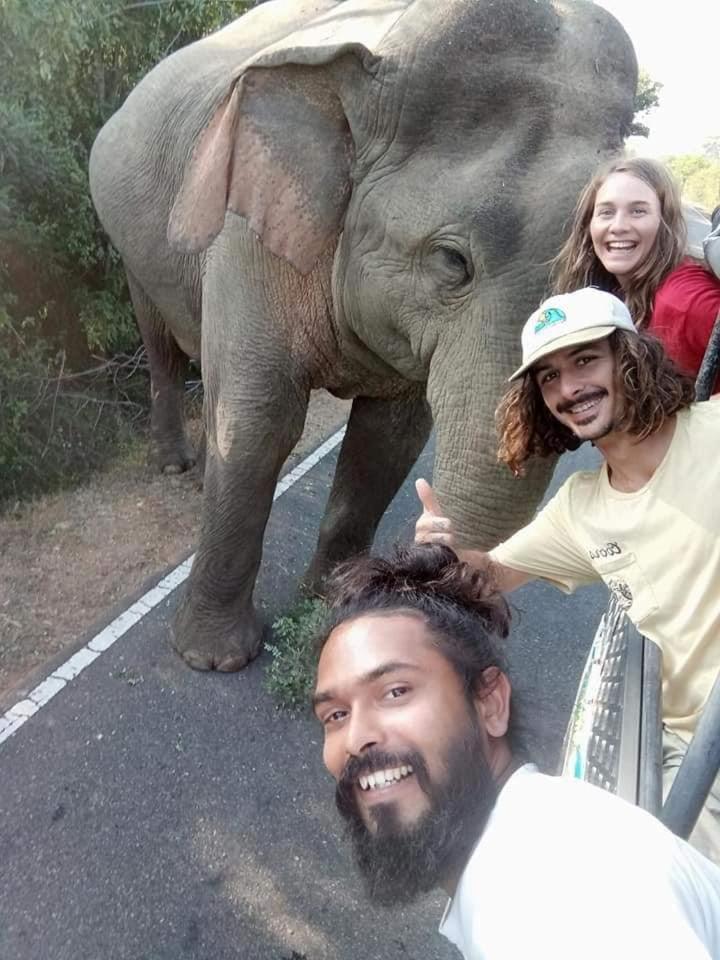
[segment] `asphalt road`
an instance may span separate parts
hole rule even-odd
[[[436,934],[443,899],[436,895],[408,910],[388,912],[372,909],[364,902],[336,821],[331,784],[320,763],[320,731],[310,716],[294,717],[277,709],[263,687],[264,657],[238,675],[199,674],[187,669],[167,646],[167,623],[177,598],[173,593],[0,745],[0,960],[392,960],[448,958],[458,955]],[[529,585],[512,597],[517,617],[510,651],[518,705],[542,763],[551,766],[557,755],[584,656],[605,601],[601,586],[569,598],[543,585]],[[335,458],[331,453],[274,504],[257,596],[271,618],[287,606],[313,547]],[[428,448],[385,517],[377,539],[380,547],[409,536],[418,510],[411,480],[431,474],[432,453]],[[561,476],[588,463],[588,452],[560,463]]]

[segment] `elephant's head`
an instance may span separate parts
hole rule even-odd
[[[244,215],[268,248],[307,274],[330,244],[337,244],[332,285],[343,348],[368,369],[390,370],[426,384],[438,436],[434,481],[441,502],[464,538],[488,546],[498,541],[531,516],[547,480],[548,465],[536,465],[521,482],[503,474],[497,464],[494,412],[509,373],[518,361],[520,328],[543,295],[549,269],[580,188],[601,159],[620,148],[632,118],[637,66],[629,40],[615,20],[595,4],[528,0],[348,0],[338,5],[305,3],[307,10],[324,9],[296,31],[239,68],[229,97],[202,137],[171,218],[170,235],[192,249],[203,249],[222,227],[226,207]]]

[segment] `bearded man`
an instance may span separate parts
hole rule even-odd
[[[439,930],[470,960],[511,960],[534,956],[563,960],[652,957],[656,960],[704,960],[720,956],[720,870],[644,811],[585,782],[543,775],[527,759],[517,732],[517,713],[499,640],[509,633],[508,606],[486,577],[459,561],[453,551],[443,545],[422,545],[399,551],[392,561],[364,556],[343,567],[329,586],[330,620],[322,636],[313,705],[324,732],[324,763],[336,781],[336,804],[346,823],[369,898],[388,907],[406,902],[438,886],[451,897]]]

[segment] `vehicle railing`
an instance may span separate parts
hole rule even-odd
[[[706,349],[699,373],[696,381],[695,396],[698,401],[703,401],[710,398],[720,369],[720,313],[718,313]]]
[[[656,815],[661,811],[662,796],[661,653],[658,647],[638,632],[613,595],[597,629],[584,670],[565,739],[561,772],[583,779],[612,792]]]
[[[700,717],[696,730],[660,813],[660,819],[677,835],[687,839],[695,825],[720,767],[720,676],[715,681],[709,698]]]

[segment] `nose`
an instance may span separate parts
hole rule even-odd
[[[624,210],[616,210],[609,225],[609,232],[614,233],[624,233],[628,228],[628,218]]]
[[[559,377],[559,383],[561,398],[565,400],[573,399],[579,395],[584,387],[584,383],[582,377],[576,372],[570,370],[561,373]]]
[[[352,713],[346,728],[346,736],[345,749],[348,756],[360,756],[370,749],[383,743],[384,735],[376,713],[371,709],[356,709]]]

